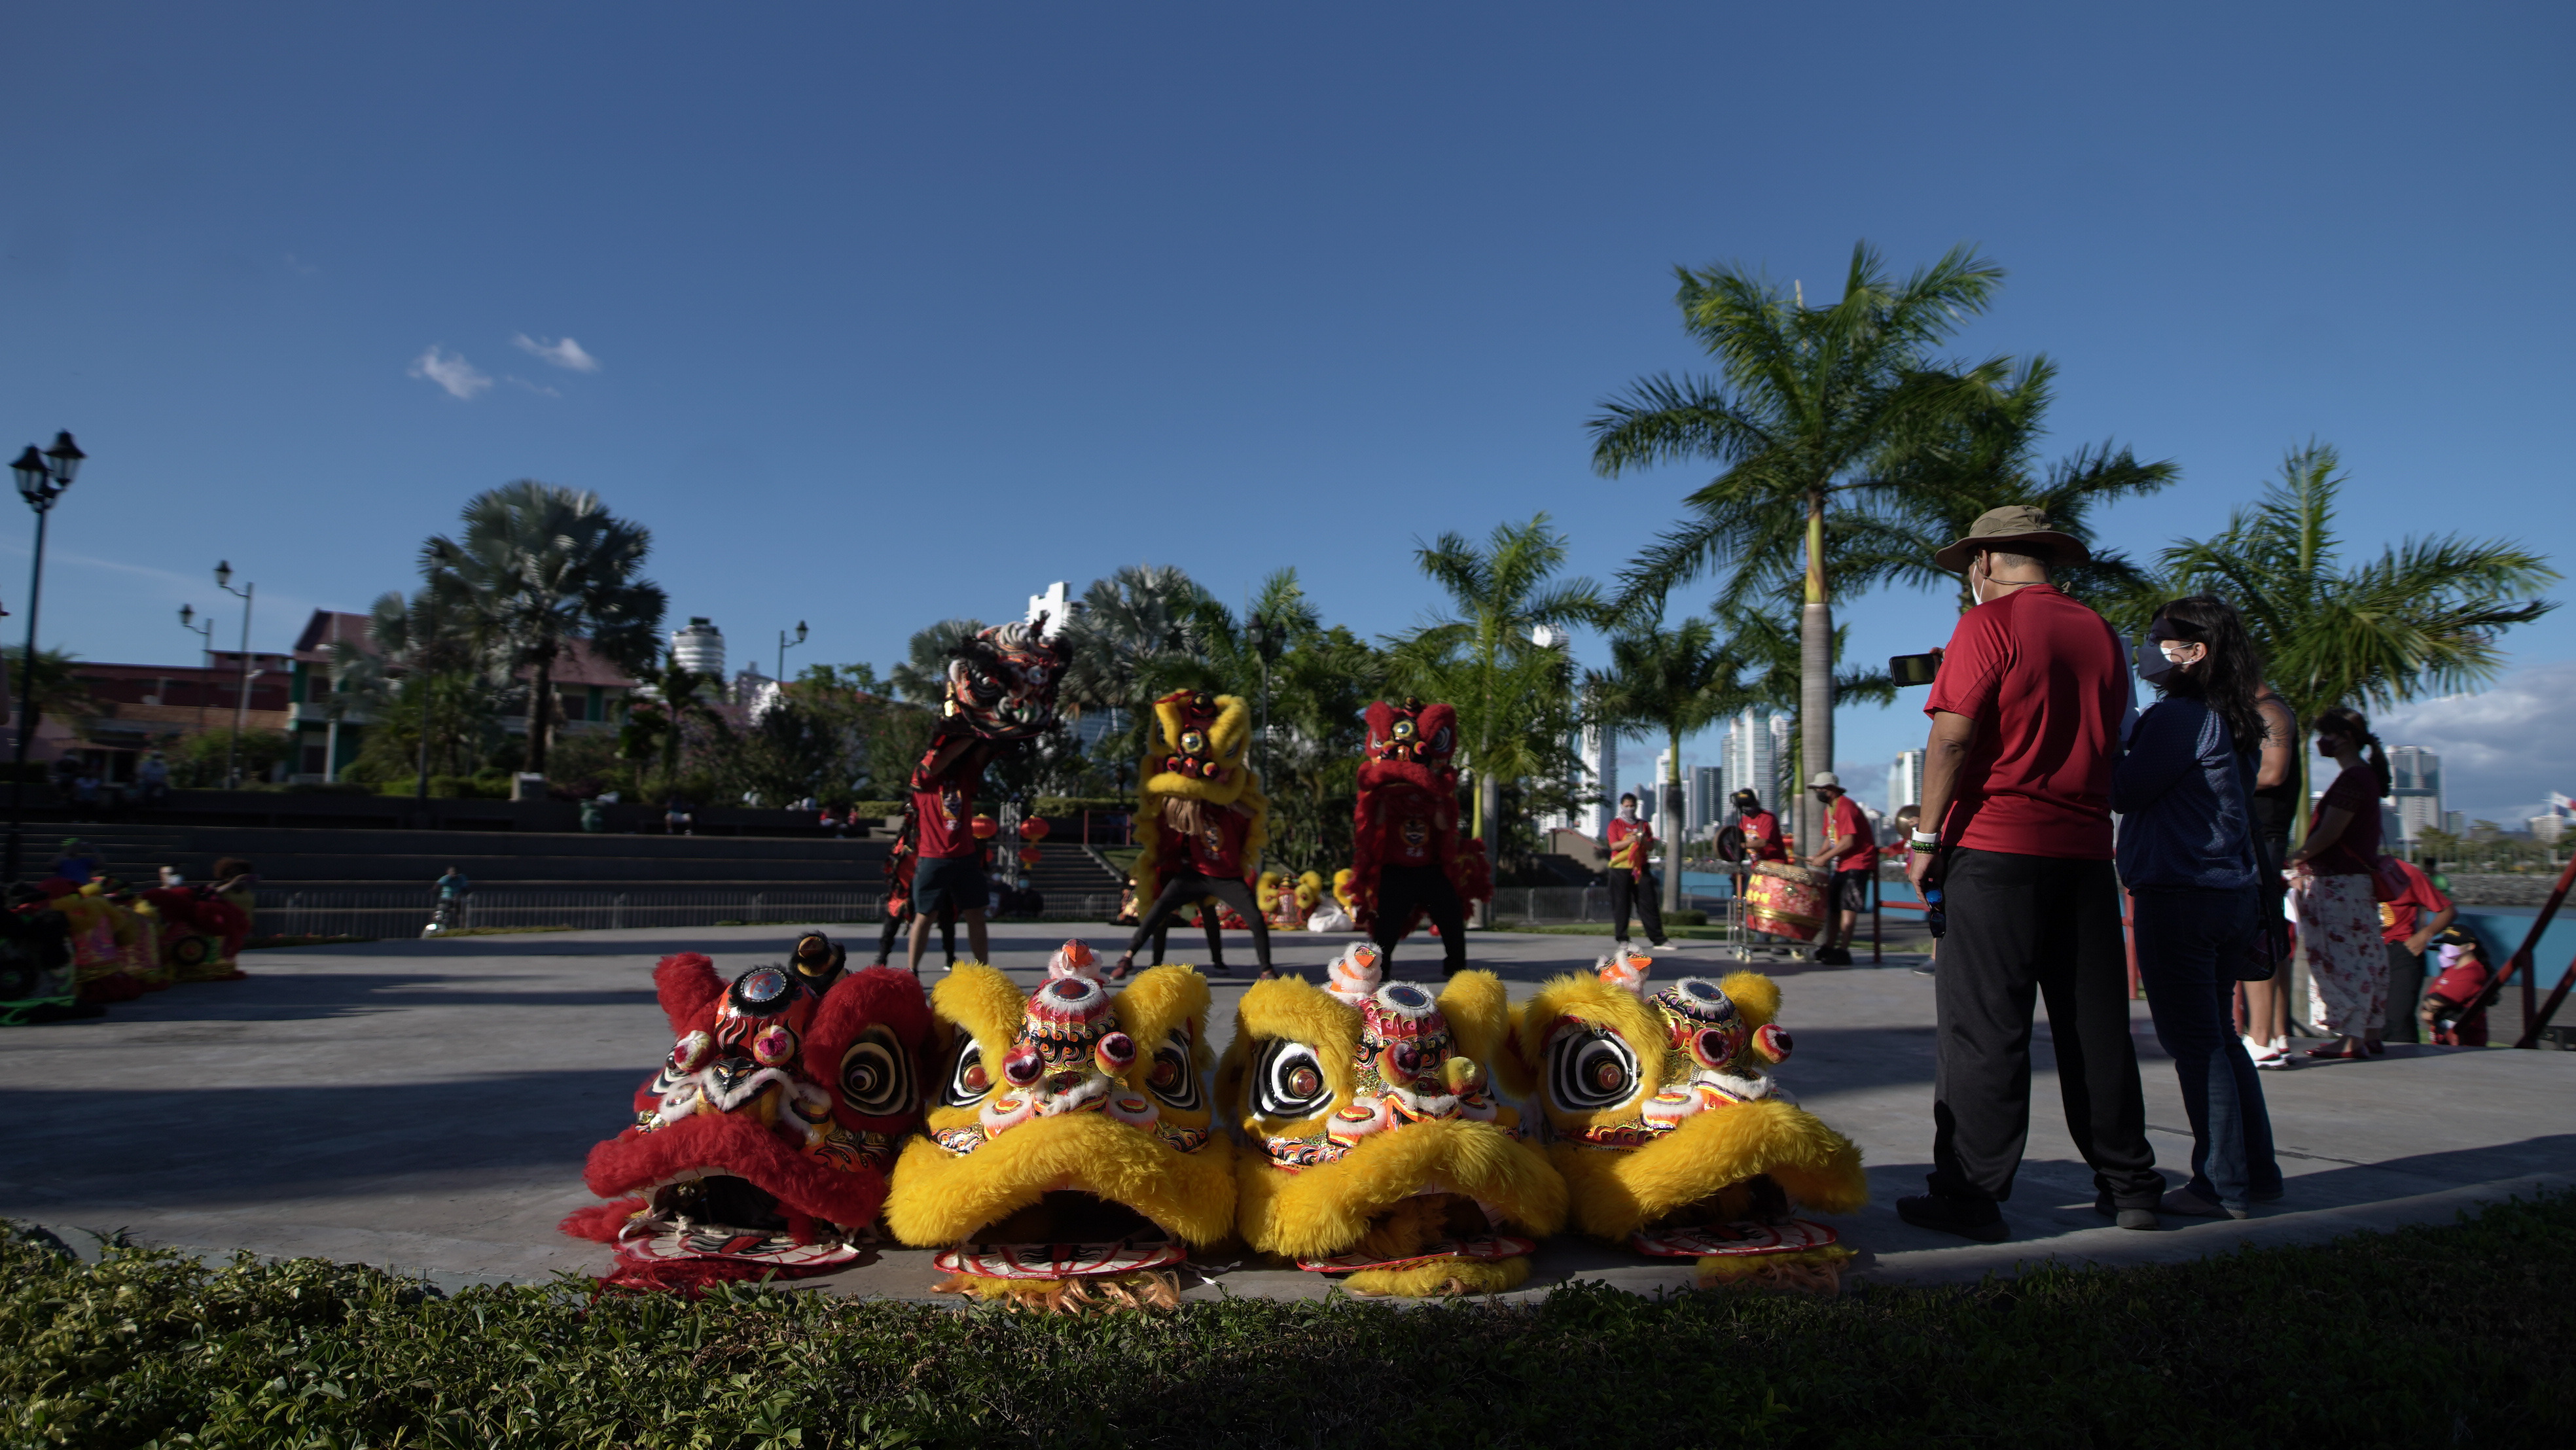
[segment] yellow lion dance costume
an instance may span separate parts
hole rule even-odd
[[[1509,1020],[1505,988],[1490,971],[1461,971],[1438,993],[1413,982],[1384,983],[1377,947],[1358,942],[1334,961],[1324,989],[1295,978],[1257,982],[1242,997],[1233,1041],[1218,1071],[1217,1096],[1249,1144],[1238,1165],[1238,1232],[1256,1250],[1292,1258],[1306,1271],[1345,1275],[1356,1293],[1413,1295],[1501,1291],[1525,1281],[1535,1240],[1558,1231],[1566,1217],[1566,1185],[1541,1151],[1521,1137],[1518,1113],[1492,1096],[1486,1064],[1504,1049]]]
[[[908,1143],[895,1167],[884,1214],[888,1227],[906,1244],[944,1249],[934,1262],[953,1276],[938,1287],[1027,1307],[1171,1306],[1178,1290],[1168,1268],[1231,1234],[1235,1203],[1232,1141],[1214,1130],[1205,1074],[1214,1057],[1204,1038],[1210,990],[1200,974],[1179,965],[1149,969],[1112,999],[1085,944],[1071,940],[1053,956],[1047,981],[1025,999],[1001,971],[981,963],[958,966],[931,994],[936,1072],[924,1136]]]
[[[1858,1147],[1803,1109],[1773,1080],[1770,1069],[1789,1055],[1791,1038],[1776,1025],[1780,988],[1766,975],[1740,970],[1720,981],[1690,976],[1649,997],[1644,990],[1652,959],[1630,950],[1603,957],[1596,974],[1555,977],[1512,1013],[1512,1045],[1503,1067],[1510,1087],[1537,1098],[1554,1137],[1548,1154],[1570,1189],[1574,1222],[1584,1233],[1649,1255],[1697,1258],[1700,1288],[1743,1281],[1833,1291],[1847,1257],[1833,1229],[1792,1216],[1799,1205],[1824,1213],[1850,1213],[1868,1201]]]

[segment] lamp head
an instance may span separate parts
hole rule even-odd
[[[51,483],[50,465],[31,443],[12,464],[18,490],[29,505],[40,507],[49,496]]]
[[[183,627],[193,628],[194,611],[192,605],[184,604],[178,614]]]
[[[213,575],[220,588],[229,588],[229,580],[232,574],[228,561],[220,561]]]
[[[806,642],[808,635],[808,626],[806,622],[800,620],[795,629],[795,642],[799,644]]]
[[[51,460],[52,472],[58,487],[69,487],[86,456],[77,446],[68,431],[59,431],[54,444],[44,455]]]

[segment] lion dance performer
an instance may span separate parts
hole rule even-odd
[[[1426,915],[1441,935],[1445,958],[1443,974],[1453,976],[1465,966],[1465,905],[1492,896],[1491,876],[1481,838],[1460,839],[1453,758],[1457,734],[1453,707],[1407,699],[1400,707],[1381,701],[1368,706],[1364,758],[1358,770],[1351,900],[1357,927],[1370,934],[1390,964],[1396,944]]]
[[[1250,709],[1240,697],[1184,689],[1156,700],[1142,768],[1138,836],[1142,849],[1133,869],[1139,900],[1151,900],[1110,977],[1124,978],[1137,951],[1188,905],[1201,902],[1211,924],[1217,901],[1236,909],[1250,929],[1261,978],[1273,976],[1268,927],[1249,883],[1267,839],[1267,804],[1257,776],[1245,762],[1251,737]],[[1211,962],[1210,972],[1224,972],[1221,962]]]
[[[931,742],[908,782],[917,849],[911,884],[912,923],[907,964],[917,978],[932,923],[950,912],[965,920],[974,960],[989,956],[985,913],[988,891],[981,844],[973,834],[972,821],[985,767],[1001,754],[1057,727],[1055,701],[1068,652],[1061,638],[1061,618],[1033,599],[1028,621],[985,628],[956,647],[949,662],[946,700]]]

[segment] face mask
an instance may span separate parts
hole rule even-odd
[[[2163,686],[2175,672],[2176,666],[2164,656],[2159,642],[2152,638],[2141,640],[2135,648],[2136,669],[2139,677],[2150,685]]]
[[[1638,807],[1633,804],[1623,804],[1620,808],[1620,815],[1623,820],[1634,820],[1638,813]]]

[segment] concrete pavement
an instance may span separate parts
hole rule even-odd
[[[584,1154],[625,1122],[630,1094],[669,1046],[648,973],[667,952],[703,950],[727,973],[782,958],[795,929],[775,926],[484,937],[252,953],[245,982],[179,988],[113,1009],[107,1019],[0,1032],[0,1216],[36,1221],[77,1244],[90,1229],[209,1254],[311,1255],[417,1272],[447,1286],[605,1269],[606,1250],[556,1233],[557,1219],[592,1200],[579,1180]],[[1870,1207],[1835,1222],[1861,1257],[1854,1278],[1893,1283],[1956,1282],[2046,1259],[2110,1264],[2167,1261],[2413,1222],[2445,1222],[2472,1203],[2576,1182],[2576,1135],[2565,1123],[2576,1054],[2394,1047],[2384,1060],[2308,1066],[2264,1080],[2290,1186],[2285,1200],[2243,1223],[2172,1220],[2157,1234],[2105,1227],[2058,1113],[2043,1022],[2029,1154],[2008,1212],[2014,1239],[1982,1246],[1903,1225],[1892,1200],[1918,1190],[1929,1161],[1933,983],[1894,953],[1886,969],[1774,967],[1797,1050],[1781,1074],[1806,1105],[1861,1145],[1875,1191]],[[1581,1277],[1647,1290],[1687,1283],[1687,1261],[1650,1262],[1568,1237],[1542,1247],[1532,1288]],[[1600,937],[1477,934],[1471,954],[1524,996],[1546,977],[1587,966]],[[2160,1161],[2179,1183],[2190,1142],[2173,1076],[2135,1004],[2147,1104]],[[813,1284],[843,1293],[921,1296],[938,1277],[926,1252],[889,1249],[876,1262]],[[996,960],[1026,985],[1067,933],[1114,954],[1117,932],[1028,925],[995,930]],[[1328,1287],[1317,1276],[1211,1263],[1192,1292],[1312,1296]],[[1313,976],[1348,937],[1282,933],[1281,964]],[[1248,944],[1218,987],[1210,1029],[1222,1044],[1250,967]],[[1699,946],[1659,959],[1658,978],[1733,969],[1719,949]],[[1436,943],[1402,948],[1394,975],[1437,975]]]

